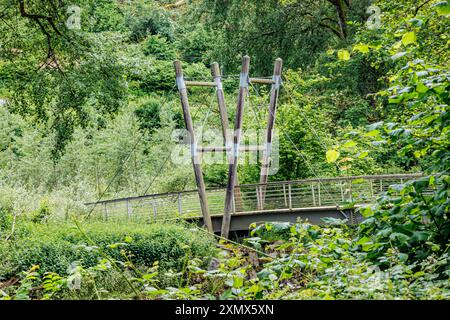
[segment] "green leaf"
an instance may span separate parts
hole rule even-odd
[[[359,210],[359,211],[364,218],[369,218],[367,217],[373,216],[374,213],[371,207],[367,206],[365,207],[361,207]]]
[[[350,53],[346,50],[339,50],[338,53],[338,58],[339,60],[343,60],[345,61],[350,59]]]
[[[393,233],[390,235],[390,239],[392,240],[396,240],[401,244],[406,244],[408,242],[409,238],[410,237],[402,233]]]
[[[428,240],[431,234],[430,232],[422,231],[415,231],[412,236],[411,239],[415,241],[420,242]]]
[[[416,91],[420,93],[425,93],[429,90],[428,87],[423,84],[424,83],[419,82],[416,87]]]
[[[342,144],[342,148],[352,148],[357,146],[357,143],[355,141],[351,140],[347,141],[343,146]]]
[[[446,1],[442,1],[438,3],[437,3],[434,5],[433,6],[436,10],[439,15],[449,15],[450,13],[450,2]]]
[[[369,50],[369,46],[365,44],[357,44],[353,47],[353,51],[358,51],[362,53],[367,53],[371,50]]]
[[[408,259],[408,254],[404,253],[400,253],[399,252],[398,257],[401,262],[406,262]]]
[[[430,181],[428,177],[424,177],[414,181],[413,183],[414,189],[415,187],[416,192],[421,193],[427,188],[429,187],[429,183]]]
[[[416,35],[414,31],[410,31],[412,32],[405,33],[402,37],[402,40],[401,40],[404,46],[415,43],[417,40],[417,39]]]
[[[366,158],[369,154],[367,151],[364,151],[360,153],[359,152],[358,159],[362,159]]]
[[[376,129],[371,131],[370,131],[364,134],[366,135],[363,136],[368,137],[379,137],[380,135],[380,131]]]
[[[328,150],[326,154],[326,158],[328,163],[332,163],[336,162],[340,155],[341,154],[337,151],[332,149],[333,150]]]

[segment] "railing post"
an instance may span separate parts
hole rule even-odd
[[[285,184],[281,185],[283,186],[283,191],[284,199],[285,207],[289,206],[288,205],[287,197],[286,193],[286,189]]]
[[[131,218],[132,214],[132,206],[129,200],[126,201],[127,209],[128,218]]]
[[[153,215],[153,216],[155,223],[157,219],[157,207],[155,201],[155,200],[156,199],[152,198]]]
[[[182,213],[182,194],[180,193],[178,193],[178,211],[179,215],[182,215],[183,211]]]
[[[343,183],[344,182],[340,181],[339,186],[340,186],[341,196],[342,202],[345,202],[344,192],[343,187]]]
[[[320,208],[322,202],[321,201],[321,193],[320,184],[320,180],[317,187],[318,191],[318,204]]]
[[[314,185],[312,182],[311,186],[313,201],[313,205],[316,206],[315,190]]]
[[[370,189],[371,199],[375,198],[374,197],[373,182],[372,180],[369,180],[370,185]]]
[[[383,192],[383,183],[381,178],[380,181],[380,192]]]
[[[353,185],[351,180],[349,180],[349,186],[350,198],[350,202],[354,201],[353,200],[353,192],[352,185]]]
[[[260,197],[259,186],[256,186],[256,192],[257,206],[257,210],[261,210],[261,209],[260,200],[261,202]]]
[[[288,184],[288,191],[289,205],[289,209],[292,210],[292,195],[291,184]]]
[[[108,221],[108,211],[107,204],[105,201],[104,206],[104,215],[105,221]]]

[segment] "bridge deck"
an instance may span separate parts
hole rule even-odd
[[[236,230],[258,221],[296,221],[298,217],[306,218],[313,223],[319,223],[322,217],[328,217],[343,218],[346,213],[339,209],[355,203],[362,204],[371,202],[381,193],[387,190],[389,185],[403,183],[422,174],[402,174],[400,175],[380,175],[298,180],[294,181],[271,182],[264,184],[254,184],[242,185],[235,188],[234,208],[235,214],[233,215],[231,229]],[[109,200],[86,204],[95,207],[91,219],[110,221],[127,219],[151,222],[180,218],[193,221],[201,221],[201,212],[197,190],[150,195]],[[225,198],[225,188],[207,189],[210,213],[213,217],[214,228],[221,224]]]

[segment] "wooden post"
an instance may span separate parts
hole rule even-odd
[[[266,136],[265,147],[263,154],[260,176],[260,184],[264,184],[261,187],[261,195],[260,199],[261,207],[260,209],[264,209],[263,208],[265,200],[266,183],[267,185],[269,171],[274,127],[279,93],[281,85],[282,59],[279,58],[275,60],[273,80],[276,83],[272,84],[271,96],[270,101],[267,128]]]
[[[230,148],[232,151],[232,141],[228,138],[229,124],[228,115],[225,101],[223,88],[220,69],[218,62],[214,62],[211,66],[211,74],[214,80],[216,87],[216,92],[219,108],[220,120],[221,118],[222,131],[225,144],[225,148]],[[238,187],[239,185],[238,177],[236,175],[235,190],[235,196],[237,199],[236,204],[235,211],[242,211],[242,196],[240,188]],[[226,152],[226,156],[229,163],[232,161],[232,152]]]
[[[283,193],[284,197],[285,207],[289,206],[288,205],[286,193],[286,188],[284,183],[283,186]]]
[[[203,219],[208,231],[212,233],[214,232],[208,206],[208,201],[206,195],[205,187],[202,170],[200,163],[200,159],[197,151],[197,147],[192,119],[191,117],[190,108],[187,95],[187,91],[183,75],[182,67],[180,60],[176,60],[174,64],[176,79],[183,111],[184,119],[187,131],[189,132],[191,145],[191,157],[194,169],[195,176],[203,218]]]
[[[241,136],[241,130],[243,119],[245,96],[248,89],[250,57],[246,56],[243,58],[240,79],[240,85],[234,131],[233,161],[229,165],[228,181],[226,193],[225,205],[221,231],[221,236],[228,239],[233,206],[234,190],[236,181],[238,162],[239,149]]]

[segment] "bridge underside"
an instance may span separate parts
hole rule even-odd
[[[340,210],[335,207],[337,206],[330,206],[326,207],[315,207],[311,208],[289,209],[258,212],[259,211],[240,213],[232,215],[231,222],[230,231],[237,232],[244,231],[248,231],[251,224],[256,223],[257,225],[268,222],[290,222],[294,223],[298,221],[298,219],[306,220],[313,224],[323,224],[322,218],[329,217],[339,219],[346,219],[345,214],[350,224],[351,223],[357,223],[359,219],[355,217],[353,210]],[[214,232],[220,233],[222,224],[222,215],[213,215],[212,218]],[[186,221],[191,222],[195,222],[200,226],[204,226],[203,219],[198,217],[196,218],[185,218]]]

